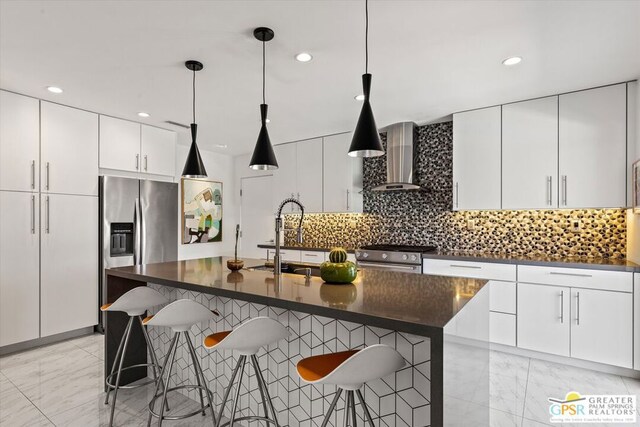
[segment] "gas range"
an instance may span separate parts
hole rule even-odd
[[[360,267],[388,269],[399,271],[405,271],[419,273],[421,272],[422,253],[437,251],[436,247],[430,246],[392,245],[365,245],[355,251],[356,258]]]

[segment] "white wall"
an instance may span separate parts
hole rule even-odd
[[[640,264],[640,214],[634,214],[628,209],[627,220],[627,235],[628,239],[627,246],[627,258],[636,263]],[[635,155],[634,160],[640,159],[640,81],[636,85],[636,95],[635,99],[636,103],[635,126]],[[628,141],[633,143],[634,141]]]
[[[191,244],[184,245],[179,240],[178,256],[179,260],[226,255],[232,255],[234,250],[235,236],[235,227],[239,220],[239,211],[235,197],[236,189],[236,183],[234,175],[234,160],[232,156],[222,154],[200,149],[201,154],[209,179],[215,181],[223,182],[223,196],[222,241],[218,242]],[[184,145],[188,141],[183,141],[177,146],[176,165],[176,173],[175,182],[180,183],[181,175],[189,149],[189,145]],[[179,225],[178,232],[180,237],[181,227],[181,216],[179,216]],[[179,139],[190,137],[186,135],[179,135]]]

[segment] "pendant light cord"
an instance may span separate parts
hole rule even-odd
[[[263,65],[262,69],[263,85],[263,89],[262,93],[263,97],[263,104],[266,104],[265,88],[266,82],[265,83],[266,77],[265,79],[266,71],[266,52],[265,45],[266,43],[264,39],[263,42]]]
[[[196,121],[196,72],[194,68],[193,73],[193,123],[197,122]]]
[[[365,73],[368,74],[368,30],[369,26],[368,9],[368,0],[365,0]]]

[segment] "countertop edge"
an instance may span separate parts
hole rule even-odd
[[[615,271],[634,273],[640,273],[640,265],[622,265],[600,264],[576,261],[564,261],[542,260],[507,258],[496,258],[489,256],[485,257],[481,255],[447,254],[445,253],[422,253],[422,259],[434,259],[453,260],[501,264],[542,266],[564,268],[575,268],[596,270]],[[633,264],[629,261],[626,262]]]

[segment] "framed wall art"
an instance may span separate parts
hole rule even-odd
[[[190,244],[216,242],[222,241],[223,189],[223,184],[219,182],[202,179],[182,178],[181,181],[182,244]]]

